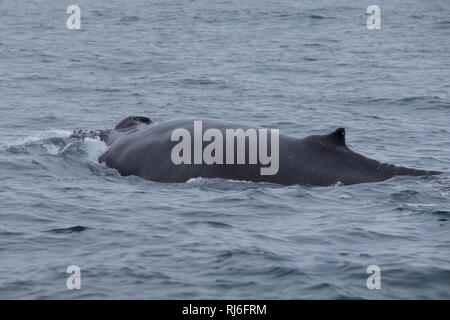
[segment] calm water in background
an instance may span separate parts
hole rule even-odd
[[[230,181],[197,179],[184,184],[157,183],[134,177],[123,177],[95,160],[107,148],[95,139],[61,148],[61,142],[75,129],[97,129],[110,127],[129,114],[147,115],[156,122],[177,118],[215,118],[258,126],[268,126],[298,137],[328,133],[340,126],[346,127],[349,148],[378,160],[418,168],[448,171],[450,160],[450,7],[447,0],[417,1],[170,1],[8,1],[0,2],[0,298],[288,298],[450,298],[450,175],[435,177],[400,177],[379,183],[329,187],[287,186]],[[367,30],[365,10],[371,3],[381,6],[382,30]],[[81,266],[82,290],[66,290],[66,267],[73,264]],[[66,8],[73,3],[81,6],[81,31],[66,29]],[[366,268],[373,263],[381,267],[381,290],[368,290]]]

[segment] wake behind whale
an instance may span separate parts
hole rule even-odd
[[[419,176],[440,174],[442,172],[407,168],[383,163],[354,152],[347,147],[345,139],[345,128],[340,128],[328,134],[308,136],[304,138],[298,138],[271,131],[271,143],[264,145],[269,139],[267,135],[264,139],[253,134],[256,130],[248,126],[211,119],[202,120],[200,133],[195,120],[173,120],[156,124],[146,117],[140,116],[130,116],[121,121],[112,129],[92,131],[74,131],[68,140],[98,137],[110,148],[99,158],[99,162],[118,170],[122,176],[135,175],[150,180],[162,182],[185,182],[194,178],[217,178],[275,183],[284,185],[305,184],[316,186],[326,186],[340,184],[348,185],[352,184],[383,181],[399,175]],[[178,160],[174,161],[174,154],[178,156]],[[277,170],[266,170],[273,167]],[[205,161],[205,153],[209,160]]]

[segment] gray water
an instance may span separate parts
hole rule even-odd
[[[236,181],[196,179],[180,184],[155,183],[136,177],[122,177],[114,170],[98,164],[97,159],[107,148],[101,141],[90,139],[64,147],[62,143],[72,130],[112,128],[120,119],[132,114],[148,116],[155,122],[178,118],[215,118],[249,125],[279,128],[280,132],[300,137],[312,134],[325,134],[341,126],[346,127],[348,146],[355,151],[384,162],[422,169],[448,171],[450,164],[450,7],[447,0],[410,1],[261,1],[185,1],[12,1],[0,0],[0,298],[52,299],[133,298],[199,299],[246,298],[297,299],[350,298],[381,299],[450,298],[450,178],[448,174],[432,177],[399,177],[378,183],[328,187],[284,186]],[[81,7],[81,30],[66,29],[66,7],[74,3]],[[372,3],[381,7],[381,30],[366,29],[366,9]],[[78,265],[81,269],[81,290],[66,289],[67,266]],[[381,270],[381,289],[369,290],[366,285],[368,265],[378,265]]]

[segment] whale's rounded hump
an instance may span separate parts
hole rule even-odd
[[[151,119],[147,117],[143,116],[129,116],[118,123],[115,127],[115,129],[125,129],[133,127],[135,127],[140,124],[142,124],[147,125],[152,123]]]
[[[327,135],[326,134],[326,138],[333,143],[339,145],[346,146],[345,135],[345,128],[340,127],[331,133]]]

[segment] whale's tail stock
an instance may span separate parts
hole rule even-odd
[[[443,172],[431,170],[423,170],[411,168],[401,167],[396,167],[396,171],[395,175],[399,175],[401,176],[405,175],[412,176],[425,176],[438,175],[443,173]]]
[[[395,176],[430,176],[444,173],[434,170],[425,170],[403,167],[381,162],[376,160],[354,152],[346,146],[345,132],[345,128],[339,128],[328,134],[320,136],[314,136],[312,141],[316,141],[322,155],[327,153],[327,157],[333,160],[326,162],[327,166],[325,170],[330,170],[328,164],[332,164],[331,171],[327,171],[330,175],[345,184],[351,184],[365,182],[370,182],[383,181],[391,178]],[[323,170],[323,167],[319,167],[317,171]],[[323,180],[321,184],[326,184]],[[341,173],[338,175],[335,173]]]

